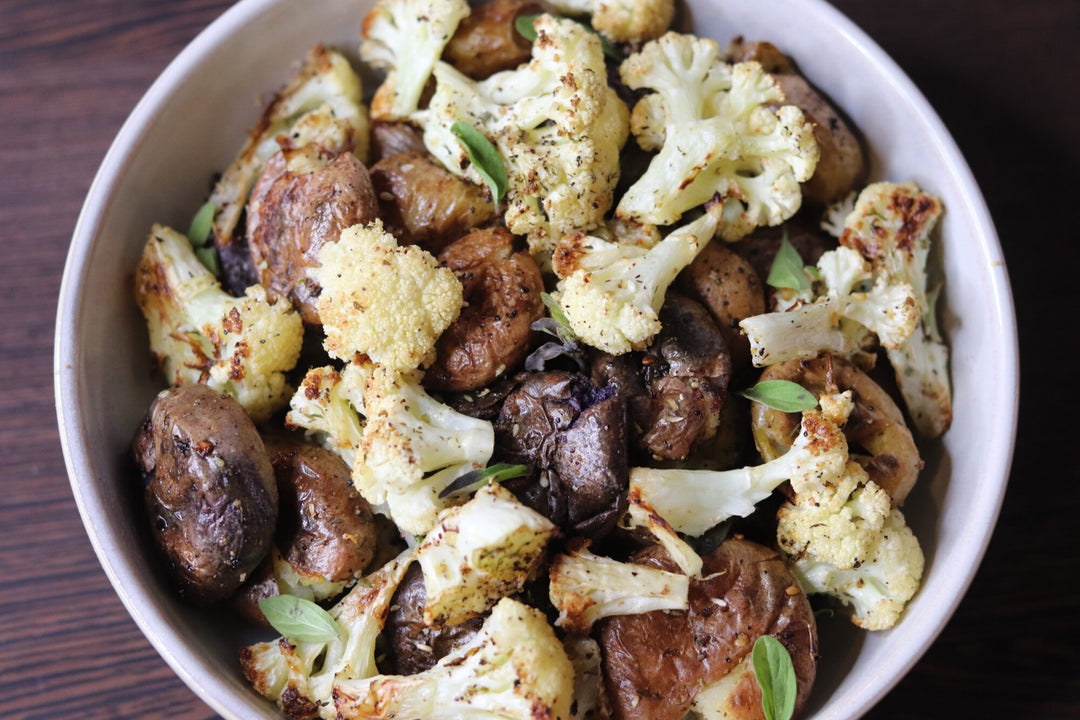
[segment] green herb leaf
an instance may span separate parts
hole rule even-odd
[[[531,43],[536,41],[538,34],[534,26],[534,22],[541,15],[537,14],[520,15],[515,21],[515,29],[521,36]],[[623,57],[605,37],[586,22],[574,18],[570,18],[584,27],[589,31],[599,37],[604,55],[608,58],[617,62],[623,60]]]
[[[483,134],[470,124],[459,121],[452,125],[451,130],[459,139],[466,150],[470,161],[484,179],[491,191],[495,205],[498,206],[506,192],[508,185],[507,175],[497,150]]]
[[[195,254],[204,267],[216,277],[220,277],[220,267],[218,261],[216,247],[199,247],[194,249]]]
[[[456,493],[472,491],[489,482],[499,483],[528,474],[530,470],[529,466],[503,463],[498,463],[484,468],[468,472],[458,477],[439,494],[440,499]]]
[[[792,289],[801,291],[810,289],[810,283],[804,271],[804,264],[798,252],[788,240],[786,230],[779,249],[770,269],[766,283],[772,287]]]
[[[214,217],[216,213],[216,205],[212,202],[207,202],[197,211],[192,220],[188,232],[188,238],[193,247],[198,248],[205,247],[209,240]]]
[[[752,652],[752,662],[756,678],[762,692],[762,706],[766,720],[790,720],[793,714],[797,688],[796,678],[790,654],[784,646],[772,636],[764,635],[756,639]]]
[[[542,292],[540,296],[544,304],[547,308],[551,317],[558,326],[558,337],[565,342],[576,342],[577,338],[576,334],[573,330],[565,313],[556,299],[548,293]]]
[[[818,403],[816,397],[810,392],[796,383],[785,380],[766,380],[738,393],[746,398],[784,412],[800,412],[816,407]]]
[[[323,643],[331,641],[339,637],[340,627],[335,619],[325,610],[313,602],[290,595],[279,595],[260,600],[258,606],[275,630],[291,640],[300,642]]]
[[[538,34],[534,27],[534,22],[541,15],[535,14],[519,15],[515,21],[514,25],[517,32],[530,43],[535,42],[538,36]]]

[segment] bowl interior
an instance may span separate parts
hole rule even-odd
[[[226,718],[280,718],[278,711],[250,690],[240,674],[235,651],[249,639],[228,620],[178,604],[155,568],[133,500],[138,493],[127,455],[131,436],[161,382],[150,374],[144,325],[130,294],[132,273],[152,222],[166,223],[182,230],[208,191],[212,177],[231,161],[268,94],[279,87],[314,43],[321,42],[354,54],[368,0],[327,0],[302,4],[288,0],[244,0],[227,12],[188,47],[149,90],[119,134],[92,187],[75,232],[62,287],[57,328],[56,375],[58,414],[73,489],[91,540],[117,592],[144,633],[187,684]],[[946,212],[938,232],[945,275],[943,330],[951,343],[955,420],[945,439],[925,449],[929,464],[904,510],[928,557],[923,587],[897,630],[863,636],[845,621],[822,621],[821,672],[807,716],[819,720],[858,717],[883,695],[921,655],[950,616],[973,575],[996,520],[1010,462],[1016,412],[1016,338],[1011,299],[999,245],[979,191],[946,130],[917,90],[875,44],[830,6],[818,0],[691,0],[685,16],[697,33],[725,44],[735,35],[770,40],[796,59],[809,79],[825,91],[861,128],[872,150],[872,179],[911,180],[944,199]]]

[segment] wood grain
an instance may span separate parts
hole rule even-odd
[[[1077,205],[1080,152],[1080,105],[1073,87],[1080,78],[1080,4],[1074,0],[910,0],[902,4],[875,0],[839,0],[835,3],[884,46],[922,89],[956,137],[986,196],[1004,246],[1016,297],[1023,356],[1023,397],[1013,476],[997,531],[974,584],[937,643],[869,718],[1080,718],[1080,605],[1074,592],[1080,567],[1075,513],[1080,507],[1080,454],[1076,454],[1071,375],[1078,353],[1080,253],[1070,215]],[[0,716],[7,718],[210,718],[216,716],[181,683],[137,630],[109,585],[92,552],[67,483],[53,408],[51,365],[55,306],[67,245],[83,197],[114,134],[149,83],[193,36],[228,6],[219,0],[55,0],[6,0],[0,4],[0,233],[0,473]]]

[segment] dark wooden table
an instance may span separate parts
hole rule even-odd
[[[1080,351],[1080,239],[1071,217],[1080,207],[1080,94],[1072,93],[1080,79],[1080,3],[1076,0],[907,0],[843,0],[836,3],[885,47],[929,97],[965,152],[993,212],[1014,283],[1023,347],[1023,399],[1013,475],[1001,519],[981,570],[952,622],[911,674],[869,715],[873,718],[1080,718],[1080,539],[1080,474],[1073,374]],[[2,0],[0,9],[0,407],[0,716],[6,718],[207,718],[215,715],[184,686],[147,643],[125,612],[92,553],[68,486],[55,423],[51,370],[55,303],[68,242],[84,195],[115,132],[150,82],[191,38],[228,6],[223,0]]]

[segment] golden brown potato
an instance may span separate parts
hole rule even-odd
[[[750,264],[722,243],[712,241],[678,277],[677,282],[678,289],[705,305],[712,314],[729,350],[735,372],[739,372],[749,367],[751,358],[749,341],[739,328],[739,322],[745,318],[765,312],[765,295],[762,279]]]
[[[453,65],[463,73],[475,79],[483,79],[496,72],[512,69],[523,63],[528,62],[531,56],[531,44],[515,28],[515,20],[522,15],[542,14],[545,10],[543,3],[536,0],[496,0],[474,6],[471,14],[460,23],[456,32],[444,50],[443,59]]]
[[[358,576],[369,564],[375,555],[377,542],[375,521],[369,504],[352,485],[350,468],[338,455],[322,447],[302,442],[285,435],[276,434],[263,437],[276,477],[281,507],[275,541],[283,558],[300,576],[319,577],[331,582],[348,581]]]
[[[543,281],[538,267],[527,251],[514,251],[512,234],[504,228],[491,228],[472,232],[446,247],[439,256],[440,264],[451,269],[462,283],[466,305],[457,319],[440,337],[436,345],[436,359],[425,375],[424,384],[433,389],[455,392],[474,390],[485,386],[516,367],[528,353],[532,323],[544,315],[544,306],[539,294],[543,291]]]
[[[762,374],[761,380],[787,380],[798,383],[816,395],[852,390],[855,407],[844,428],[851,456],[865,468],[869,477],[889,494],[895,506],[902,505],[914,484],[923,465],[911,433],[904,420],[901,410],[887,393],[867,375],[848,361],[825,354],[812,358],[796,359],[771,366]],[[751,412],[755,442],[763,458],[769,460],[784,454],[790,447],[800,426],[800,413],[787,413],[753,402]]]
[[[403,243],[417,244],[434,254],[475,228],[490,222],[495,216],[495,209],[484,188],[451,174],[425,153],[411,152],[385,158],[371,168],[371,179],[376,191],[384,224]]]
[[[358,223],[370,222],[378,216],[378,206],[371,181],[364,165],[350,152],[333,155],[312,145],[296,150],[285,150],[272,157],[253,188],[247,214],[247,237],[252,259],[261,283],[270,297],[287,297],[299,311],[306,324],[320,324],[316,303],[321,288],[308,271],[319,266],[318,255],[324,243],[337,241],[342,229]]]
[[[426,153],[422,132],[418,127],[406,122],[376,121],[371,124],[371,154],[374,162],[396,155],[411,152]]]
[[[788,74],[798,73],[794,63],[772,43],[762,41],[748,42],[741,36],[734,38],[727,52],[729,62],[745,62],[754,61],[759,63],[765,71],[771,74],[783,73]]]
[[[608,617],[600,622],[600,642],[603,655],[603,672],[615,719],[622,720],[681,720],[691,708],[700,691],[726,679],[725,687],[711,689],[710,705],[723,708],[731,718],[763,720],[760,691],[748,660],[755,641],[763,635],[772,635],[789,650],[797,678],[796,716],[807,702],[816,672],[817,640],[816,622],[810,604],[777,551],[741,539],[729,539],[703,558],[702,578],[690,579],[689,610],[679,613],[661,611]],[[678,567],[659,546],[652,546],[635,555],[634,562],[675,572]]]

